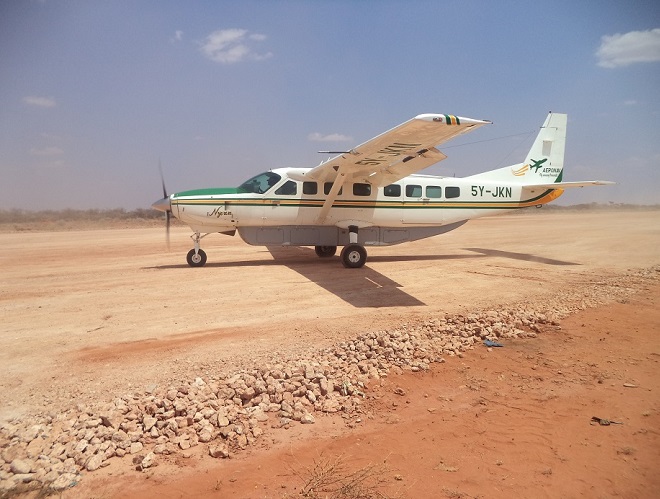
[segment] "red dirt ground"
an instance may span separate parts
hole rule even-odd
[[[562,321],[561,329],[550,328],[534,339],[507,341],[504,348],[481,348],[433,367],[429,372],[394,375],[372,387],[362,413],[347,420],[337,416],[325,417],[312,429],[274,430],[261,447],[229,460],[210,462],[195,454],[170,460],[147,474],[109,467],[106,477],[89,476],[78,489],[69,490],[63,497],[157,497],[168,498],[201,497],[281,498],[298,496],[310,465],[340,458],[348,472],[374,465],[380,483],[377,490],[389,497],[507,498],[512,497],[657,497],[660,493],[660,392],[657,385],[660,380],[660,286],[655,286],[625,301],[581,312]],[[593,416],[623,423],[604,426],[590,423]]]

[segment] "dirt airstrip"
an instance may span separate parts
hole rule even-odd
[[[480,311],[499,311],[511,306],[571,314],[536,326],[537,337],[502,339],[503,348],[487,348],[481,343],[416,372],[403,365],[366,383],[360,407],[350,413],[314,411],[314,424],[281,424],[277,413],[269,413],[262,436],[228,459],[210,458],[207,443],[156,456],[154,465],[137,472],[132,456],[113,457],[95,472],[81,470],[75,486],[60,492],[63,497],[297,497],[316,462],[319,468],[340,462],[335,477],[368,468],[379,492],[391,497],[656,497],[660,490],[660,398],[659,394],[660,328],[660,211],[546,212],[539,210],[474,221],[447,235],[393,247],[369,248],[369,259],[364,269],[345,270],[337,259],[319,260],[309,248],[268,249],[248,246],[237,238],[215,235],[202,240],[210,261],[202,270],[187,267],[184,256],[191,246],[188,229],[173,228],[171,252],[165,250],[163,229],[148,228],[51,232],[28,231],[0,233],[0,424],[10,429],[25,421],[80,410],[131,394],[140,394],[266,365],[318,358],[318,352],[370,332],[407,328],[448,316],[467,317]],[[1,479],[9,483],[14,455],[4,454]],[[3,451],[18,446],[16,435],[0,440]],[[591,425],[592,415],[624,424]]]

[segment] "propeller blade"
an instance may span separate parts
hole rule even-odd
[[[171,211],[167,211],[166,214],[166,240],[168,252],[170,249],[170,231],[171,215]]]
[[[156,209],[166,212],[166,241],[168,252],[170,249],[170,236],[171,214],[171,207],[168,193],[166,187],[160,158],[158,163],[160,175],[163,194],[163,199],[151,205]]]
[[[161,179],[163,195],[163,198],[167,198],[168,196],[165,183],[160,158],[159,161],[159,170]]]

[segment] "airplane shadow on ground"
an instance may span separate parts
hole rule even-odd
[[[528,254],[508,252],[498,250],[475,248],[463,248],[479,254],[473,255],[458,254],[454,255],[404,255],[392,256],[386,255],[370,256],[365,266],[359,269],[342,269],[338,256],[327,258],[318,258],[313,249],[306,247],[269,247],[267,251],[271,254],[272,258],[247,261],[217,262],[208,262],[205,267],[212,268],[257,267],[276,265],[287,267],[353,306],[359,308],[374,308],[423,306],[427,304],[403,291],[401,284],[378,272],[368,266],[369,262],[395,262],[460,260],[499,257],[534,262],[549,265],[580,265],[577,263],[555,260]],[[154,267],[160,269],[190,268],[185,264]]]
[[[274,265],[287,267],[353,306],[359,308],[377,308],[425,306],[426,304],[402,290],[402,285],[366,265],[358,269],[343,269],[338,256],[330,258],[319,258],[310,247],[269,247],[268,251],[273,258],[245,261],[221,262],[208,262],[205,267],[212,268],[257,267]],[[483,255],[410,255],[406,256],[370,256],[368,262],[433,261],[473,258],[484,258]],[[154,267],[160,269],[189,268],[187,264]]]
[[[502,251],[498,250],[477,248],[463,248],[464,250],[471,251],[490,257],[501,257],[550,265],[559,266],[563,266],[582,265],[578,263],[558,260],[541,257],[529,254]]]

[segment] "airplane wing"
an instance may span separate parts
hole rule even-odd
[[[323,163],[305,174],[306,178],[326,182],[334,182],[338,175],[349,177],[358,182],[367,182],[375,186],[383,186],[388,185],[446,158],[446,156],[435,147],[459,135],[466,133],[492,122],[441,114],[421,114],[398,126],[359,145],[350,151],[339,155]]]

